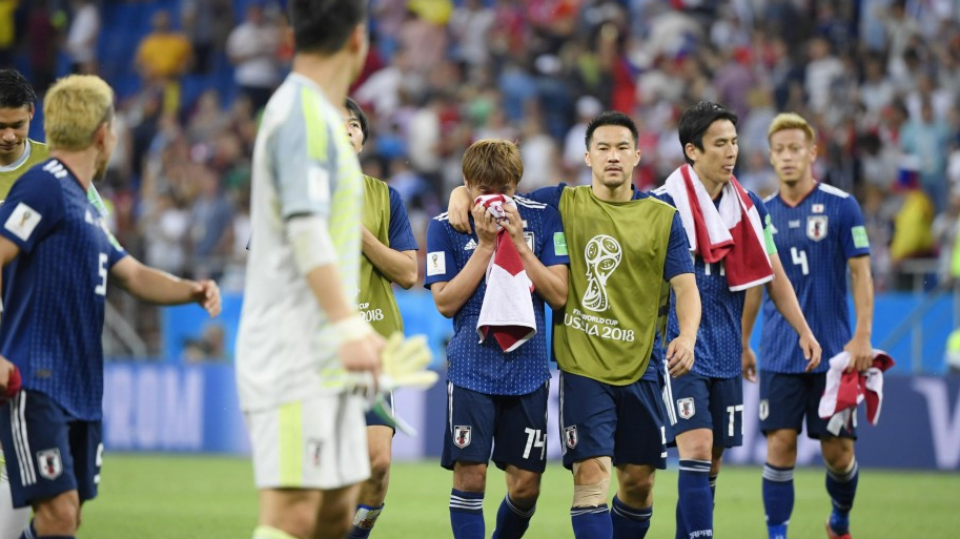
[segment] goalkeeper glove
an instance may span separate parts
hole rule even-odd
[[[430,363],[432,355],[427,343],[426,336],[422,335],[406,338],[400,332],[396,332],[388,339],[382,354],[382,371],[379,382],[379,389],[386,392],[403,387],[426,389],[433,386],[437,381],[439,377],[437,373],[427,368]]]

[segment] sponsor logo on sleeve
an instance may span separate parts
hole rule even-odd
[[[856,226],[851,228],[851,232],[855,248],[861,249],[865,248],[869,248],[869,239],[866,230],[864,226]]]
[[[441,252],[430,252],[427,256],[427,276],[442,275],[446,273],[445,264],[446,266],[445,256],[445,252],[439,251]]]
[[[38,212],[23,202],[20,202],[10,215],[4,224],[4,228],[12,233],[23,241],[28,241],[28,240],[42,219],[42,215]]]

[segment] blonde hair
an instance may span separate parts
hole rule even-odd
[[[509,186],[516,186],[522,177],[524,168],[518,147],[512,142],[504,140],[484,139],[474,143],[465,151],[462,161],[462,171],[465,179],[471,184],[477,187],[484,187],[496,192],[500,191]]]
[[[95,75],[70,75],[57,81],[47,92],[43,105],[45,135],[50,148],[72,151],[82,150],[90,147],[97,129],[104,123],[112,123],[114,92],[105,81]]]
[[[768,143],[775,133],[786,130],[795,129],[799,129],[803,131],[806,139],[809,144],[815,143],[815,133],[811,125],[801,116],[795,113],[779,113],[773,120],[768,130]]]

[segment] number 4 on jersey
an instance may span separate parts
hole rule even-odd
[[[809,270],[807,256],[805,250],[799,250],[795,247],[791,247],[790,251],[793,264],[801,266],[802,274],[807,275],[809,274]]]

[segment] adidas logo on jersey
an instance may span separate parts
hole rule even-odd
[[[477,248],[477,244],[475,240],[471,239],[464,247],[464,251],[474,250]]]

